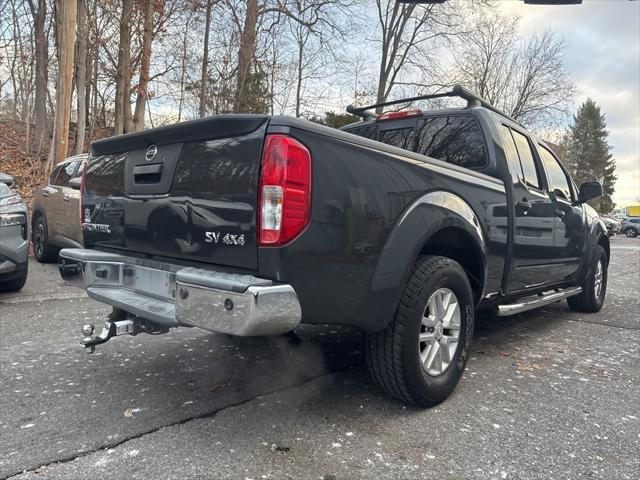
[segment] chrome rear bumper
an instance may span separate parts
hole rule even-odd
[[[301,309],[296,293],[290,285],[274,283],[270,280],[244,275],[174,265],[88,249],[64,249],[59,253],[63,259],[82,264],[81,273],[88,296],[163,327],[189,326],[237,336],[276,335],[286,333],[297,326],[301,319]]]

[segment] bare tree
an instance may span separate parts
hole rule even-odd
[[[377,13],[380,30],[380,59],[376,101],[378,103],[386,101],[396,85],[410,83],[414,85],[424,86],[426,80],[433,75],[434,60],[429,51],[434,48],[435,40],[447,37],[457,32],[461,19],[454,6],[444,3],[424,5],[402,4],[393,0],[376,0]],[[412,69],[416,80],[402,80],[403,74],[410,76]]]
[[[258,17],[260,14],[258,0],[247,0],[246,4],[244,20],[242,27],[238,52],[237,78],[236,95],[234,101],[234,112],[241,112],[249,111],[246,92],[247,90],[247,83],[250,73],[251,62],[255,54],[256,46]]]
[[[37,154],[40,155],[45,140],[48,134],[48,127],[46,101],[46,97],[48,77],[48,40],[46,35],[45,26],[47,11],[47,4],[46,0],[37,0],[37,9],[33,0],[29,0],[29,5],[34,21],[35,49],[35,97],[34,101],[35,133],[33,146]]]
[[[87,102],[86,94],[87,74],[87,17],[86,4],[85,0],[77,0],[78,4],[77,17],[76,64],[76,78],[75,76],[77,115],[75,145],[75,153],[79,154],[84,152],[85,137],[87,114],[87,110],[86,106]]]
[[[71,108],[75,42],[77,15],[77,0],[56,0],[56,22],[58,26],[58,76],[57,83],[55,116],[53,138],[51,145],[47,171],[51,171],[52,166],[64,159],[68,152],[69,127]]]
[[[461,34],[455,48],[454,81],[462,83],[517,120],[533,125],[559,114],[563,116],[568,113],[575,91],[575,87],[563,60],[565,42],[555,34],[549,31],[534,35],[529,40],[522,40],[518,33],[519,18],[515,16],[505,16],[493,11],[485,11],[474,17],[474,22],[467,31]]]
[[[154,10],[154,6],[155,0],[145,0],[144,13],[144,22],[143,39],[141,55],[139,82],[137,88],[137,96],[135,110],[132,121],[133,131],[141,131],[144,127],[145,108],[148,96],[148,90],[151,56],[151,47],[154,34],[153,30]]]
[[[133,0],[122,0],[122,11],[119,24],[119,38],[116,77],[115,108],[114,119],[114,132],[116,135],[121,134],[128,130],[127,120],[130,113],[130,77],[131,79],[130,64],[131,34],[131,21],[133,10]]]
[[[328,80],[328,71],[323,68],[323,64],[331,63],[336,58],[334,47],[341,45],[345,35],[337,16],[344,16],[346,9],[352,5],[348,2],[303,0],[298,0],[291,7],[291,16],[288,23],[290,32],[293,39],[296,54],[295,69],[295,86],[294,111],[296,117],[300,117],[304,98],[310,99],[305,87],[307,81],[318,79]]]
[[[208,75],[209,53],[209,41],[211,21],[211,14],[213,5],[215,0],[206,0],[205,15],[205,28],[203,46],[203,55],[201,73],[200,91],[199,114],[200,118],[204,116],[206,111],[206,104]]]

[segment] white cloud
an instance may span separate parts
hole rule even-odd
[[[591,98],[598,103],[606,116],[614,157],[617,163],[618,178],[614,200],[620,207],[640,200],[640,2],[620,1],[596,2],[585,0],[581,5],[543,6],[527,5],[518,1],[501,2],[498,7],[505,13],[515,13],[521,17],[521,32],[527,36],[547,28],[560,32],[567,43],[566,60],[579,90],[576,106],[587,98]]]

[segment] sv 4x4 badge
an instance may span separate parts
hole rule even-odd
[[[244,234],[237,235],[231,234],[226,234],[221,238],[221,232],[205,232],[205,243],[216,243],[214,244],[222,243],[227,245],[238,246],[245,246],[245,239]]]

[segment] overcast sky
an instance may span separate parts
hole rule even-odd
[[[582,5],[552,6],[525,5],[522,1],[502,0],[498,7],[505,13],[512,12],[522,17],[521,29],[524,36],[548,27],[561,33],[567,42],[566,61],[579,90],[576,105],[589,97],[598,103],[606,116],[614,157],[617,163],[617,176],[616,191],[613,198],[618,207],[640,202],[640,1],[616,0],[583,1]]]

